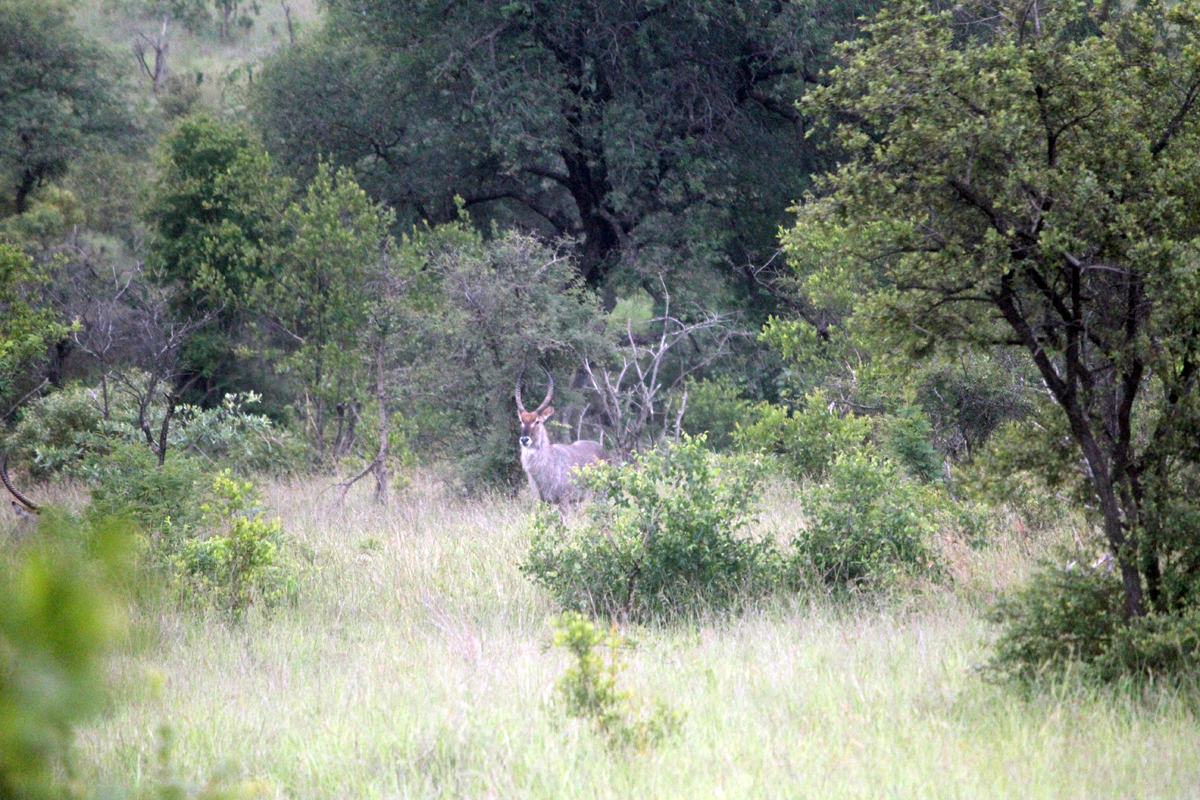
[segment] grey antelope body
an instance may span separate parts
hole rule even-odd
[[[611,461],[601,443],[591,440],[582,440],[569,444],[551,444],[544,423],[555,411],[550,405],[553,389],[553,381],[548,372],[549,385],[546,397],[538,408],[532,411],[526,411],[521,401],[521,377],[517,382],[515,395],[521,429],[520,440],[522,465],[532,489],[542,501],[559,506],[577,501],[582,497],[574,470],[592,464]]]

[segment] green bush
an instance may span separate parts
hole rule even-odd
[[[763,403],[754,408],[758,419],[737,431],[736,437],[740,447],[750,452],[777,455],[788,473],[795,480],[821,480],[838,454],[862,444],[871,432],[871,420],[851,414],[838,415],[819,390],[806,395],[803,410],[790,411],[787,407]]]
[[[942,458],[932,444],[933,431],[929,419],[919,406],[902,406],[895,414],[886,418],[886,449],[899,463],[903,464],[910,475],[925,482],[930,482],[940,479],[942,475]]]
[[[616,688],[618,677],[625,665],[618,660],[618,652],[625,643],[614,627],[606,636],[585,616],[572,612],[567,612],[552,621],[554,632],[554,645],[567,648],[575,658],[575,664],[569,668],[558,682],[558,691],[568,715],[589,721],[609,744],[644,750],[677,730],[682,722],[682,715],[659,703],[636,706],[630,692]],[[607,663],[596,649],[605,644],[610,651]]]
[[[1067,566],[1044,565],[1029,581],[995,606],[989,619],[1003,626],[987,671],[994,678],[1032,682],[1073,672],[1088,680],[1111,681],[1121,678],[1169,678],[1195,677],[1200,666],[1200,610],[1192,609],[1172,614],[1153,614],[1129,621],[1125,618],[1121,578],[1109,561],[1093,561],[1091,556],[1076,553],[1065,557]]]
[[[734,448],[738,426],[744,424],[754,416],[755,403],[743,398],[737,386],[727,379],[688,382],[687,391],[687,405],[682,427],[684,431],[693,436],[704,435],[709,446],[720,453]]]
[[[143,443],[119,443],[107,458],[91,467],[89,476],[92,489],[92,514],[101,517],[121,516],[130,519],[155,540],[165,538],[175,540],[185,537],[199,522],[202,514],[201,497],[207,484],[206,463],[197,458],[177,452],[168,452],[164,465],[158,467],[156,455]]]
[[[803,491],[808,524],[794,540],[793,568],[801,576],[813,576],[821,583],[834,589],[886,586],[902,576],[936,578],[942,569],[929,540],[935,529],[939,505],[932,489],[907,479],[890,459],[881,456],[868,447],[859,447],[837,455],[829,468],[826,483],[806,485]]]
[[[18,460],[28,464],[31,476],[42,480],[59,473],[91,480],[108,469],[108,461],[115,450],[126,444],[139,444],[145,448],[145,436],[137,422],[137,410],[124,392],[109,389],[109,418],[105,420],[100,388],[72,387],[35,400],[24,410],[21,420],[7,439],[7,449]],[[247,408],[259,402],[259,396],[252,393],[227,395],[219,406],[206,408],[184,404],[176,408],[168,436],[168,453],[182,452],[243,471],[285,470],[300,460],[300,445],[264,416],[250,412]],[[152,404],[147,413],[151,430],[158,434],[164,412],[162,406]]]
[[[256,599],[268,608],[296,593],[295,581],[282,556],[282,526],[279,520],[267,520],[257,504],[257,494],[251,482],[237,480],[226,469],[213,477],[209,501],[203,504],[201,526],[206,533],[183,542],[173,560],[189,586],[235,618],[241,616]]]
[[[87,471],[87,466],[109,456],[119,435],[119,426],[104,419],[100,405],[92,392],[80,386],[49,394],[35,400],[25,409],[19,422],[7,439],[7,449],[17,459],[28,465],[31,477],[42,480],[59,473],[77,476]]]
[[[226,395],[219,406],[207,408],[184,404],[176,410],[169,439],[171,448],[187,452],[198,452],[210,460],[238,471],[285,471],[304,460],[303,443],[282,431],[266,416],[249,411],[247,407],[261,403],[261,397],[253,392]]]
[[[761,589],[774,578],[778,558],[770,542],[757,542],[739,534],[751,519],[757,496],[757,470],[746,460],[718,456],[708,451],[701,436],[638,457],[635,464],[618,467],[602,465],[585,469],[584,482],[596,496],[585,524],[569,530],[556,513],[544,511],[535,516],[530,554],[520,569],[534,581],[547,588],[564,609],[641,620],[689,612],[700,608],[725,609],[749,592]]]

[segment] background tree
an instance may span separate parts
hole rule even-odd
[[[162,283],[176,285],[182,289],[173,295],[179,317],[196,318],[219,314],[219,323],[189,340],[181,354],[186,368],[202,376],[196,385],[206,394],[233,391],[246,379],[238,373],[247,366],[233,353],[260,286],[269,275],[265,254],[279,239],[278,225],[288,198],[289,184],[275,175],[270,158],[249,131],[239,125],[223,123],[206,114],[183,119],[161,144],[159,173],[144,215],[150,228],[146,266]]]
[[[11,245],[0,241],[0,398],[9,399],[14,388],[14,380],[31,360],[43,355],[48,344],[67,335],[70,328],[60,322],[51,309],[39,308],[29,302],[37,277],[32,259]]]
[[[880,349],[921,354],[940,341],[1019,350],[1035,366],[1078,452],[1080,478],[1098,510],[1104,533],[1121,571],[1126,614],[1134,616],[1195,601],[1200,551],[1177,521],[1195,513],[1196,449],[1196,378],[1200,323],[1200,289],[1195,282],[1200,226],[1198,95],[1200,91],[1200,43],[1195,4],[1129,10],[1038,0],[1033,3],[972,3],[939,13],[918,2],[901,2],[880,13],[860,42],[845,46],[830,88],[813,90],[805,106],[838,122],[839,141],[852,155],[799,210],[799,225],[788,235],[794,248],[826,251],[836,242],[849,254],[850,278],[870,291],[858,307],[856,325],[879,332]]]
[[[320,166],[305,196],[284,212],[282,240],[269,254],[270,278],[264,282],[262,307],[291,350],[276,367],[295,376],[298,412],[305,425],[318,465],[326,459],[329,420],[336,411],[337,428],[328,455],[335,460],[346,454],[354,442],[357,420],[365,398],[369,361],[360,350],[371,301],[372,281],[384,247],[390,215],[371,202],[347,169],[340,169],[335,176],[327,165]]]
[[[331,4],[326,30],[312,42],[281,52],[264,68],[258,115],[270,147],[297,174],[312,175],[321,153],[354,168],[363,187],[398,211],[401,222],[452,220],[458,195],[477,219],[576,239],[579,268],[590,287],[604,289],[607,306],[627,287],[640,285],[661,303],[659,276],[665,273],[678,308],[700,300],[713,307],[757,290],[750,264],[764,263],[774,249],[782,213],[822,162],[793,103],[806,82],[816,80],[833,41],[848,34],[868,3],[676,2],[634,3],[623,0],[457,4],[381,0]]]
[[[102,47],[73,27],[68,5],[57,0],[4,0],[0,5],[0,172],[5,185],[0,215],[25,212],[34,189],[66,174],[72,162],[88,149],[132,141],[137,133],[121,92],[115,66]]]

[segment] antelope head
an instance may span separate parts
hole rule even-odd
[[[543,424],[554,412],[554,408],[550,404],[553,391],[553,379],[547,370],[548,388],[544,401],[533,411],[526,411],[523,405],[521,395],[521,386],[524,370],[518,377],[516,385],[515,396],[521,428],[521,432],[519,441],[522,449],[538,449],[548,444],[548,437]]]
[[[15,499],[11,503],[14,512],[23,519],[29,519],[37,516],[40,511],[40,507],[16,489],[13,485],[7,471],[7,454],[0,458],[0,479]]]

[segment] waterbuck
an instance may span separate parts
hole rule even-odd
[[[581,440],[569,445],[551,443],[544,424],[554,411],[550,404],[553,391],[553,379],[547,371],[549,384],[545,399],[534,411],[525,411],[520,394],[523,370],[517,381],[515,395],[521,429],[520,441],[522,466],[533,490],[542,501],[558,506],[561,512],[564,505],[581,499],[582,493],[577,484],[578,477],[572,470],[600,462],[610,462],[610,457],[598,441]]]
[[[19,517],[18,531],[33,525],[36,520],[41,509],[13,486],[7,471],[7,454],[0,458],[0,479],[15,499],[11,503],[14,512]]]

